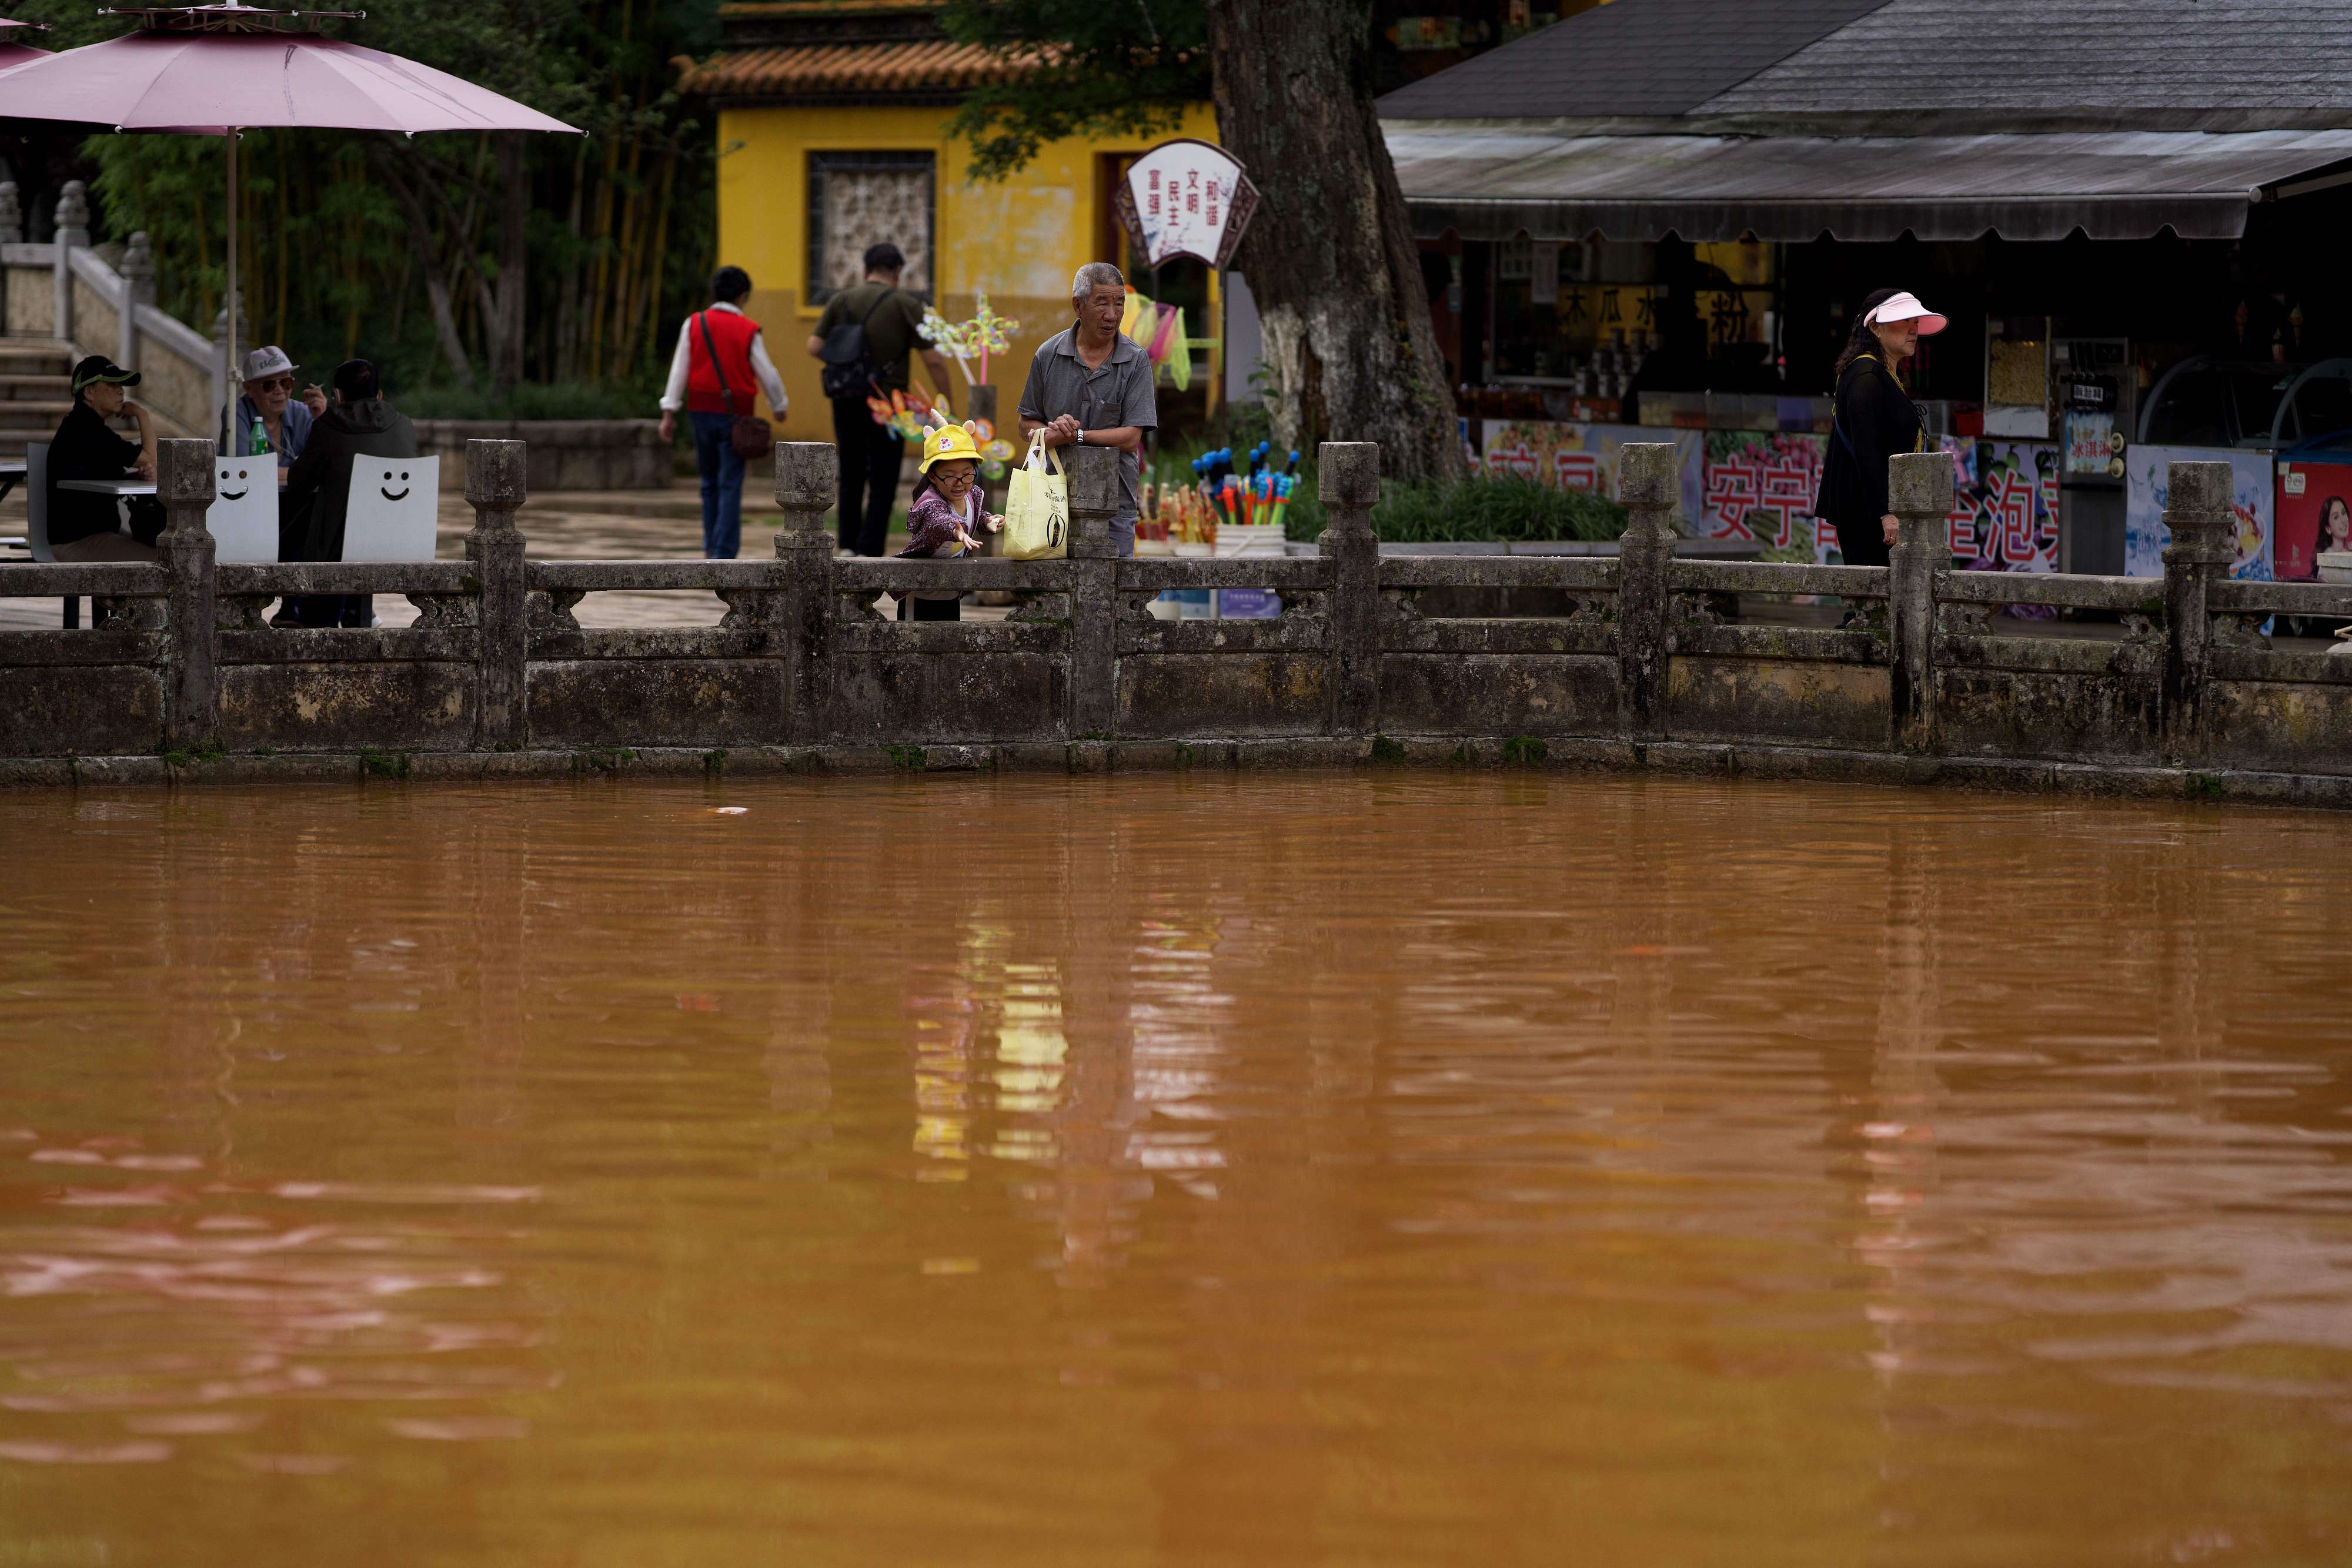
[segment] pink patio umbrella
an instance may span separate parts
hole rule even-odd
[[[47,31],[43,25],[0,17],[0,70],[35,59],[50,57],[51,52],[17,40],[18,30]]]
[[[93,122],[124,131],[221,135],[226,146],[229,364],[236,365],[237,348],[236,139],[240,130],[296,128],[385,131],[412,135],[430,131],[578,131],[567,124],[461,78],[393,55],[317,34],[318,18],[360,16],[364,13],[277,11],[231,4],[113,11],[139,21],[138,30],[109,41],[28,59],[0,73],[0,118]]]

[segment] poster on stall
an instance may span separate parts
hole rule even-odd
[[[2170,539],[2162,514],[2167,502],[2168,465],[2175,461],[2227,461],[2233,468],[2232,503],[2235,518],[2231,577],[2267,580],[2273,577],[2272,541],[2274,503],[2272,457],[2268,453],[2194,447],[2142,445],[2130,446],[2126,455],[2126,575],[2159,578],[2163,573],[2162,550]]]
[[[1534,480],[1548,486],[1592,490],[1613,499],[1618,497],[1617,452],[1625,444],[1670,442],[1678,448],[1680,494],[1678,507],[1687,534],[1699,531],[1689,520],[1701,516],[1701,433],[1625,425],[1535,421],[1483,421],[1484,469],[1491,477],[1514,476]]]
[[[1812,509],[1817,497],[1827,437],[1800,433],[1710,431],[1705,434],[1704,506],[1696,537],[1759,543],[1767,560],[1816,562],[1826,559],[1834,530],[1817,529]]]
[[[2003,440],[1974,442],[1972,461],[1957,473],[1950,546],[1956,570],[2056,572],[2059,554],[2059,476],[2063,449],[2054,444]]]
[[[2273,568],[2279,580],[2315,580],[2318,578],[2317,557],[2322,552],[2352,550],[2352,464],[2282,461],[2279,465]]]

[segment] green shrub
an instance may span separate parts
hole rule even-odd
[[[1554,489],[1525,479],[1472,478],[1451,485],[1383,483],[1381,498],[1370,516],[1374,532],[1383,541],[1403,543],[1465,541],[1510,542],[1615,539],[1623,533],[1627,514],[1620,504],[1591,491]],[[1326,513],[1314,493],[1314,476],[1304,471],[1285,517],[1286,538],[1311,543],[1327,526]]]

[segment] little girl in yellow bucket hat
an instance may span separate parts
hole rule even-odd
[[[979,549],[976,529],[983,525],[992,532],[1002,529],[1004,518],[986,512],[978,502],[977,479],[981,455],[971,429],[965,425],[947,422],[926,434],[919,479],[909,508],[909,546],[899,553],[901,558],[953,559]],[[919,621],[956,621],[961,619],[961,595],[953,592],[920,591],[898,601],[898,619]]]

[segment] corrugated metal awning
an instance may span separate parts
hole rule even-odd
[[[1470,239],[1580,238],[1722,240],[1811,241],[1825,234],[1845,240],[1972,240],[1990,231],[2018,241],[2059,239],[2079,228],[2095,239],[2142,238],[2169,227],[2185,238],[2232,238],[2243,234],[2248,206],[2267,188],[2352,158],[2352,131],[2134,131],[1906,137],[1581,135],[1522,123],[1397,121],[1383,126],[1417,234],[1433,237],[1451,229]]]

